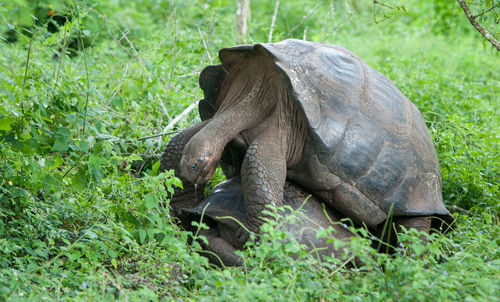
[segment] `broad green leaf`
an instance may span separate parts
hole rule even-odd
[[[9,131],[11,128],[11,123],[12,125],[15,121],[15,119],[13,117],[5,115],[0,115],[0,130]]]
[[[139,236],[140,242],[141,244],[145,243],[146,236],[147,234],[145,230],[144,229],[140,229],[139,232]]]
[[[69,148],[69,144],[71,140],[71,134],[68,128],[64,127],[60,127],[55,134],[55,140],[52,148],[51,151],[67,151]]]
[[[145,203],[147,210],[150,210],[156,206],[156,202],[154,197],[151,193],[147,193],[145,197]]]

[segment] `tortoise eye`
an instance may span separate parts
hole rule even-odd
[[[192,171],[194,171],[192,172],[196,171],[197,167],[197,164],[194,163],[190,166],[191,170]]]

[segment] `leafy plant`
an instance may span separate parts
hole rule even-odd
[[[401,235],[405,243],[394,256],[376,252],[371,246],[370,235],[363,229],[352,229],[357,235],[345,248],[358,260],[352,265],[331,257],[318,262],[282,228],[283,219],[294,219],[299,212],[266,223],[261,233],[240,252],[247,266],[240,268],[214,268],[200,253],[199,234],[182,230],[170,215],[166,193],[181,184],[171,171],[158,175],[159,157],[172,132],[198,121],[195,109],[165,133],[166,125],[202,96],[196,78],[204,66],[217,63],[217,49],[236,44],[234,29],[236,4],[228,1],[49,1],[13,1],[0,5],[0,292],[1,300],[110,300],[205,299],[276,300],[496,300],[499,290],[498,237],[499,123],[500,67],[498,54],[481,47],[482,39],[474,35],[455,2],[405,1],[404,8],[378,24],[373,22],[373,1],[325,1],[281,2],[276,19],[273,40],[291,37],[338,44],[354,51],[387,76],[421,109],[435,142],[443,178],[443,196],[447,205],[456,209],[457,229],[446,235],[430,234],[428,244],[421,243],[421,235],[409,230]],[[252,2],[248,41],[267,41],[275,4]],[[210,186],[224,179],[219,170]],[[330,230],[323,230],[321,236],[331,236]],[[399,5],[397,1],[387,1],[387,5]]]

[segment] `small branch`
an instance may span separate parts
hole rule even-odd
[[[108,32],[108,33],[115,42],[116,42],[129,56],[134,57],[136,56],[132,53],[124,46],[120,43],[120,39],[119,41],[114,35],[110,29],[108,25],[108,21],[107,16],[98,14],[103,18],[104,18],[106,28]]]
[[[152,81],[149,71],[148,71],[146,66],[141,57],[134,46],[132,42],[128,39],[127,34],[129,33],[124,33],[119,27],[115,25],[116,29],[123,35],[121,36],[123,37],[119,39],[121,40],[122,38],[125,39],[128,44],[133,51],[135,55],[135,56],[138,60],[144,67],[146,70],[146,74],[150,84]]]
[[[385,7],[390,9],[394,9],[394,8],[384,3],[380,2],[379,2],[376,0],[372,1],[375,3],[373,4],[378,4]]]
[[[182,120],[188,116],[190,112],[198,106],[199,99],[191,104],[180,114],[173,119],[168,124],[163,130],[163,132],[167,132],[175,126],[178,122]],[[209,28],[209,32],[206,41],[200,29],[198,28],[199,33],[203,41],[203,43],[206,53],[207,57],[212,65],[212,60],[209,52],[208,45],[210,45],[213,32],[214,24],[215,26],[217,12],[214,9],[214,16]],[[199,90],[196,90],[196,94],[193,98],[197,99]],[[201,64],[203,66],[205,63],[205,56]],[[160,136],[162,135],[157,135]]]
[[[174,134],[178,132],[179,131],[173,131],[169,132],[164,132],[159,134],[143,137],[136,139],[139,141],[145,140],[158,137],[168,135]]]
[[[450,205],[452,206],[449,206],[450,211],[455,212],[469,216],[473,216],[473,213],[471,211],[467,210],[455,205]]]
[[[126,64],[123,72],[121,76],[120,82],[109,99],[108,100],[106,104],[107,105],[111,102],[120,90],[122,87],[126,76],[128,71],[128,64]]]
[[[479,17],[489,12],[490,11],[491,11],[497,7],[499,6],[497,5],[495,5],[490,8],[486,10],[485,10],[479,14],[472,17],[475,19],[478,17]]]
[[[207,57],[209,60],[210,64],[213,64],[212,58],[211,58],[207,44],[207,43],[199,27],[197,27],[198,31],[199,34],[202,40]]]
[[[174,0],[170,0],[170,5],[172,10],[172,14],[174,23],[174,42],[173,53],[172,66],[169,77],[169,81],[167,87],[165,95],[167,99],[168,98],[172,84],[174,72],[176,64],[177,41],[178,37],[177,23],[175,7],[173,1]],[[168,115],[168,112],[162,100],[159,100],[159,102],[165,115]]]
[[[288,32],[287,37],[289,37],[291,33],[295,31],[307,18],[313,14],[323,5],[325,1],[322,1],[316,5],[308,14],[304,16],[300,22]]]
[[[188,106],[182,113],[177,116],[171,121],[169,123],[164,129],[164,132],[167,132],[174,127],[176,123],[188,116],[189,113],[198,106],[199,101],[195,101],[195,102]]]
[[[127,35],[129,32],[127,29],[126,32],[122,31],[117,25],[113,24],[117,30],[121,33],[122,36],[118,39],[114,36],[110,29],[108,25],[108,20],[106,15],[101,14],[95,10],[94,10],[98,16],[99,16],[104,19],[106,28],[109,34],[112,38],[129,56],[134,57],[143,65],[147,73],[146,74],[150,84],[152,80],[149,72],[144,62],[131,41],[128,39]],[[130,47],[133,51],[133,53],[130,52],[121,42],[123,39],[128,43]]]
[[[475,18],[470,11],[470,10],[465,0],[458,0],[457,1],[461,7],[467,17],[469,21],[480,34],[487,40],[500,52],[500,44],[490,33],[490,32],[479,23],[477,22]]]
[[[271,43],[272,41],[272,37],[274,28],[277,15],[280,3],[280,0],[276,0],[275,8],[274,11],[271,24],[270,29],[268,40],[268,43]]]
[[[337,268],[328,275],[327,278],[330,278],[342,268],[344,267],[351,261],[356,257],[354,256],[352,256],[345,261]]]

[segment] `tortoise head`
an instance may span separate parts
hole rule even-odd
[[[199,184],[208,182],[213,174],[218,164],[220,157],[220,153],[214,145],[213,141],[205,140],[197,140],[195,135],[188,143],[185,148],[180,163],[180,171],[181,177],[195,184]]]

